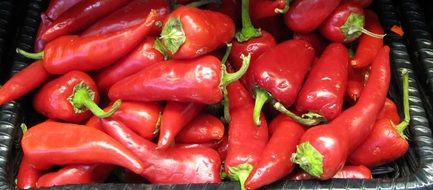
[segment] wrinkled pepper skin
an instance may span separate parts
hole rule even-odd
[[[334,10],[340,4],[341,0],[295,0],[290,6],[289,11],[285,15],[285,22],[288,27],[295,32],[302,33],[309,33],[313,31],[319,27],[322,23]]]
[[[345,95],[347,83],[349,62],[349,57],[347,48],[343,44],[337,43],[333,43],[326,48],[318,61],[312,68],[304,84],[297,97],[295,108],[298,113],[314,112],[324,116],[329,121],[330,121],[337,117],[341,112],[343,108],[343,103]]]
[[[209,114],[202,113],[196,117],[185,126],[176,136],[176,142],[187,143],[204,143],[214,141],[218,141],[222,139],[224,135],[224,125],[221,120],[214,116]]]
[[[24,189],[37,188],[36,184],[40,176],[44,175],[46,171],[35,169],[31,163],[29,163],[28,159],[24,156],[20,164],[17,176],[17,187],[20,189]]]
[[[372,179],[372,174],[370,170],[370,169],[365,166],[361,165],[357,166],[345,166],[332,177],[332,178],[337,179]],[[314,179],[314,177],[303,171],[302,171],[298,173],[290,176],[289,179],[292,180],[307,180]]]
[[[140,157],[144,165],[144,171],[140,174],[150,182],[156,184],[177,184],[200,183],[217,183],[221,182],[220,172],[221,162],[218,154],[215,150],[208,148],[192,148],[188,149],[182,148],[169,148],[165,150],[157,150],[155,144],[137,135],[121,123],[113,120],[109,120],[103,119],[103,126],[107,133]]]
[[[143,164],[138,157],[118,142],[106,134],[94,128],[74,124],[62,123],[51,121],[46,121],[31,127],[23,136],[21,142],[21,146],[23,150],[24,156],[28,158],[29,163],[36,169],[43,170],[55,165],[78,164],[95,164],[97,163],[118,165],[127,168],[136,173],[142,173],[144,170]]]

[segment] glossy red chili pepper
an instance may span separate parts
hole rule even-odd
[[[206,148],[192,148],[188,149],[182,148],[169,148],[165,150],[157,150],[155,144],[137,135],[124,125],[122,123],[111,120],[103,119],[103,126],[107,133],[140,157],[144,164],[145,170],[140,174],[150,182],[156,184],[171,184],[202,183],[218,183],[221,181],[220,174],[221,161],[217,152],[212,149]]]
[[[373,1],[374,0],[343,0],[343,3],[352,2],[358,3],[361,7],[365,8],[369,6]]]
[[[254,102],[248,90],[239,82],[235,82],[227,86],[230,117],[228,136],[228,149],[224,168],[225,172],[232,180],[239,181],[242,189],[246,189],[244,183],[252,170],[254,165],[258,162],[263,151],[268,141],[268,129],[266,120],[263,114],[260,115],[261,125],[257,126],[252,119],[254,106]]]
[[[296,151],[296,145],[298,145],[300,139],[305,130],[302,126],[295,122],[285,115],[280,115],[272,121],[270,125],[276,125],[276,129],[262,153],[259,161],[255,164],[251,173],[245,183],[246,189],[258,189],[263,186],[274,182],[286,176],[295,168],[295,164],[290,159],[290,155]]]
[[[120,105],[120,100],[115,103],[112,109],[105,113],[97,104],[99,101],[99,94],[96,85],[90,76],[83,72],[79,71],[72,71],[61,76],[47,83],[38,91],[34,97],[33,102],[34,107],[37,111],[51,119],[58,119],[73,122],[79,122],[87,119],[93,114],[99,117],[109,117],[117,110]]]
[[[155,64],[149,66],[139,72],[124,79],[114,84],[110,89],[108,95],[112,100],[117,99],[136,101],[155,101],[166,100],[186,102],[194,102],[208,104],[212,104],[220,102],[223,98],[222,87],[240,78],[246,71],[250,64],[243,64],[244,67],[235,73],[227,73],[217,58],[213,56],[207,55],[198,58],[186,60],[170,60]]]
[[[208,114],[201,114],[192,119],[176,136],[176,142],[187,143],[204,143],[213,141],[217,141],[222,139],[224,135],[224,125],[220,119],[212,115]]]
[[[407,70],[402,71],[403,79],[403,88],[404,120],[400,123],[396,125],[390,118],[383,118],[376,121],[371,132],[365,141],[352,153],[348,159],[351,164],[361,164],[371,168],[380,165],[388,163],[404,155],[409,150],[409,145],[407,138],[404,134],[404,131],[410,123],[409,102],[409,91],[408,87],[409,79]]]
[[[84,37],[87,36],[92,36],[105,34],[122,30],[135,26],[141,23],[145,22],[147,16],[152,9],[156,12],[156,17],[155,19],[158,24],[156,24],[151,28],[150,34],[159,35],[162,29],[162,23],[170,12],[171,10],[168,0],[133,0],[123,7],[119,9],[107,16],[99,20],[91,26],[84,31],[80,36]]]
[[[146,21],[136,26],[119,31],[102,35],[84,37],[80,37],[76,35],[69,35],[60,37],[52,41],[45,46],[44,51],[36,53],[28,53],[18,49],[17,51],[24,56],[35,59],[43,59],[44,68],[50,73],[55,74],[63,74],[70,71],[76,70],[87,71],[100,69],[113,63],[118,59],[127,54],[140,44],[140,43],[149,32],[155,21],[156,13],[152,11],[148,15]]]
[[[176,136],[189,122],[195,118],[204,107],[205,105],[200,103],[186,102],[180,102],[168,101],[163,111],[161,119],[161,123],[157,148],[160,149],[165,149],[169,147],[174,141]]]
[[[285,22],[288,27],[295,32],[302,33],[309,33],[313,31],[318,28],[321,24],[332,12],[339,4],[341,0],[295,0],[290,7],[288,12],[285,15]]]
[[[21,143],[24,155],[28,158],[29,163],[36,169],[47,169],[54,165],[79,164],[93,164],[97,163],[118,165],[127,168],[136,173],[141,173],[144,169],[143,164],[139,158],[118,142],[106,134],[94,128],[74,124],[62,123],[51,121],[46,121],[31,127],[23,136]]]
[[[17,187],[20,189],[25,189],[36,188],[36,184],[40,176],[41,176],[47,171],[35,169],[31,163],[29,163],[28,159],[24,156],[20,164],[17,176]]]
[[[332,178],[339,179],[372,179],[372,174],[370,170],[366,167],[362,165],[358,165],[360,166],[345,166],[332,177]],[[313,177],[304,171],[302,171],[298,173],[289,177],[290,180],[307,180],[314,179],[314,177]]]
[[[167,21],[164,25],[160,37],[161,43],[158,43],[156,47],[165,55],[170,56],[175,59],[185,59],[194,58],[208,53],[222,46],[233,38],[235,31],[235,25],[231,18],[221,13],[214,11],[204,10],[189,6],[181,6],[170,13]]]
[[[43,188],[63,185],[76,184],[84,184],[101,183],[105,181],[108,177],[111,172],[115,167],[111,165],[93,164],[94,165],[72,165],[66,166],[57,171],[48,173],[41,176],[38,180],[36,184],[37,188]]]
[[[370,36],[366,34],[362,34],[359,39],[357,49],[354,56],[351,60],[351,66],[358,69],[360,68],[364,68],[370,65],[374,59],[377,53],[384,44],[383,38],[378,38]],[[365,29],[376,34],[384,34],[384,31],[377,16],[374,12],[369,10],[364,10],[365,18]]]
[[[161,62],[164,58],[163,55],[152,47],[156,38],[151,37],[147,37],[138,47],[126,56],[121,59],[115,63],[99,71],[97,75],[95,76],[95,80],[101,93],[102,94],[106,94],[111,86],[118,81],[128,76],[138,72],[144,68],[150,65]]]
[[[8,80],[4,85],[0,87],[0,106],[6,103],[17,99],[25,95],[31,91],[41,86],[44,82],[48,80],[50,76],[44,68],[43,69],[42,61],[36,61],[17,73]]]
[[[329,44],[328,40],[316,32],[312,32],[312,33],[303,34],[299,33],[294,33],[293,35],[293,39],[303,40],[311,44],[315,51],[316,56],[319,57],[323,54],[322,53],[324,50]]]
[[[343,103],[345,95],[347,83],[349,62],[349,57],[347,48],[342,43],[333,43],[327,46],[317,63],[312,68],[302,88],[299,92],[296,100],[295,107],[298,113],[314,112],[321,115],[330,121],[337,117],[341,112],[343,108]]]
[[[395,124],[400,123],[401,119],[399,114],[397,106],[391,99],[387,98],[386,99],[384,105],[381,111],[377,117],[377,119],[387,118]]]
[[[285,14],[289,9],[289,5],[291,1],[292,0],[251,0],[250,3],[249,7],[252,20],[258,20],[267,17],[274,16],[280,14]]]
[[[346,101],[350,103],[350,104],[354,104],[359,98],[363,88],[364,88],[366,80],[367,80],[366,75],[369,71],[369,67],[368,69],[354,69],[354,68],[350,66],[348,72],[348,81],[346,91]]]
[[[292,161],[300,165],[301,168],[311,175],[322,180],[328,179],[335,175],[344,165],[347,158],[368,136],[370,132],[378,114],[383,106],[388,90],[390,79],[390,72],[389,47],[386,46],[381,49],[372,65],[370,76],[357,103],[343,112],[335,119],[328,124],[318,126],[311,128],[306,131],[301,139],[300,145],[298,145],[296,153],[292,155]]]

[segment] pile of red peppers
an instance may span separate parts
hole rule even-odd
[[[34,124],[24,131],[21,143],[23,155],[17,178],[17,187],[22,189],[72,184],[104,183],[110,175],[115,175],[125,182],[163,184],[220,183],[226,180],[239,181],[241,189],[258,189],[279,180],[294,180],[342,178],[372,179],[372,167],[389,163],[405,154],[409,147],[405,131],[410,121],[408,97],[408,73],[402,69],[403,120],[396,105],[387,95],[391,78],[390,63],[390,48],[383,43],[384,31],[376,14],[368,8],[373,0],[176,0],[52,0],[42,16],[33,53],[17,49],[18,54],[36,60],[0,87],[0,105],[20,98],[32,92],[34,109],[47,119],[43,122]]]

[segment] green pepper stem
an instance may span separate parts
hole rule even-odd
[[[26,124],[25,123],[21,123],[20,127],[22,131],[22,134],[25,134],[27,132],[28,128]]]
[[[155,130],[153,132],[154,135],[158,134],[160,130],[161,121],[162,117],[162,112],[159,112],[158,118],[155,126]]]
[[[263,107],[266,102],[271,98],[269,94],[269,93],[262,89],[258,88],[256,88],[255,91],[255,103],[253,113],[253,120],[254,122],[258,127],[261,123],[260,118],[260,114]]]
[[[223,93],[224,97],[223,102],[224,121],[225,123],[229,123],[231,119],[230,111],[229,109],[230,105],[229,101],[227,88],[223,88]]]
[[[224,65],[228,62],[227,61],[232,49],[232,43],[227,43],[226,46],[226,50],[224,55],[222,59],[221,60],[221,64],[225,64]]]
[[[386,35],[387,34],[377,34],[367,30],[368,29],[362,28],[360,28],[360,31],[365,34],[372,37],[377,38],[383,39]]]
[[[251,58],[251,54],[248,54],[248,56],[244,56],[242,53],[241,57],[242,61],[242,65],[240,69],[237,71],[233,73],[228,73],[225,67],[225,65],[222,65],[223,69],[223,75],[222,79],[221,86],[224,87],[233,82],[239,79],[245,74],[248,69],[250,62]]]
[[[251,164],[247,163],[242,163],[244,164],[241,164],[236,167],[230,167],[229,170],[229,176],[232,180],[240,182],[241,190],[246,190],[245,183],[249,175],[253,169],[253,167]]]
[[[38,60],[43,58],[44,56],[44,51],[33,53],[28,52],[19,48],[18,49],[17,47],[16,52],[19,54],[27,58]]]
[[[323,122],[326,122],[326,119],[322,116],[316,113],[312,113],[304,114],[303,117],[301,117],[290,111],[286,108],[280,102],[276,101],[273,100],[272,104],[275,109],[291,118],[295,121],[303,125],[308,126],[313,126]]]
[[[221,0],[201,0],[193,2],[192,2],[188,4],[185,5],[176,3],[175,2],[174,0],[172,4],[172,9],[175,9],[181,6],[185,6],[198,7],[212,3],[215,3],[219,5],[221,4]]]
[[[243,42],[247,41],[252,38],[258,37],[262,35],[260,29],[254,28],[254,27],[251,21],[249,13],[249,0],[242,0],[242,9],[241,13],[242,23],[242,29],[238,32],[236,34],[236,38],[238,42]]]
[[[294,152],[291,157],[292,162],[297,164],[305,171],[311,175],[316,177],[320,177],[323,173],[323,155],[314,147],[308,142],[305,142],[296,146],[297,149],[295,154]]]
[[[408,70],[406,69],[404,69],[401,71],[403,83],[403,92],[402,90],[403,96],[403,105],[404,115],[404,119],[402,122],[395,126],[396,129],[403,138],[406,138],[403,132],[407,127],[409,124],[410,120],[409,101],[409,81]]]

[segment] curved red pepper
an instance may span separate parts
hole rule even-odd
[[[159,149],[165,149],[169,147],[174,141],[176,136],[189,122],[195,118],[204,107],[205,105],[200,103],[188,102],[180,102],[168,101],[162,113],[158,144],[157,147]]]
[[[314,112],[321,115],[330,121],[337,117],[341,112],[343,108],[344,94],[345,96],[348,75],[349,59],[348,50],[343,44],[337,43],[331,43],[324,51],[317,63],[312,68],[302,88],[299,92],[296,100],[295,107],[298,113]]]
[[[224,125],[221,120],[214,116],[209,114],[200,114],[187,124],[176,136],[176,142],[187,143],[204,143],[213,141],[217,141],[222,139],[224,135]]]
[[[4,85],[0,87],[0,106],[6,103],[17,99],[25,95],[31,91],[41,86],[44,82],[48,80],[50,76],[44,68],[41,61],[36,61],[17,73],[8,80]]]
[[[290,159],[290,155],[296,151],[296,146],[305,130],[302,126],[295,122],[285,115],[280,115],[272,121],[270,125],[275,125],[275,131],[272,135],[261,156],[260,160],[255,164],[251,173],[245,183],[247,189],[258,189],[263,186],[274,182],[282,178],[290,173],[295,168],[295,164]]]
[[[155,20],[158,22],[163,22],[171,10],[168,0],[133,0],[123,7],[119,9],[107,16],[99,20],[91,26],[84,31],[80,36],[84,37],[87,36],[92,36],[105,34],[122,30],[135,26],[146,21],[146,17],[152,9],[156,12],[156,16]],[[159,35],[162,29],[162,23],[159,26],[156,24],[151,28],[150,34]]]
[[[165,150],[157,150],[155,144],[137,135],[120,122],[103,119],[103,126],[107,133],[140,157],[146,169],[140,174],[153,184],[175,184],[198,183],[218,183],[221,181],[220,174],[221,161],[217,152],[209,148],[192,148],[188,149],[182,148],[169,148]]]
[[[85,120],[90,117],[92,113],[99,117],[109,117],[117,110],[121,102],[117,101],[109,112],[105,112],[96,105],[99,101],[99,94],[96,85],[90,76],[83,72],[79,71],[72,71],[53,80],[45,84],[35,95],[33,101],[34,108],[39,112],[51,119],[58,119],[73,122],[79,122]]]
[[[41,176],[47,171],[35,169],[25,156],[24,156],[21,161],[18,172],[17,177],[17,187],[20,189],[25,189],[36,188],[36,184],[40,176]]]
[[[110,89],[108,95],[111,100],[118,99],[136,101],[155,101],[166,100],[186,102],[192,102],[208,104],[212,104],[220,102],[223,98],[222,88],[228,84],[240,78],[246,71],[250,64],[243,64],[244,67],[240,69],[237,73],[232,73],[228,74],[222,67],[221,62],[214,56],[207,55],[198,58],[186,60],[170,60],[155,64],[149,66],[139,72],[124,79],[114,84]]]
[[[351,66],[358,69],[360,68],[364,68],[370,65],[374,59],[377,53],[383,45],[384,43],[382,38],[378,38],[370,36],[366,34],[362,34],[359,39],[358,45],[354,56],[351,60]],[[365,28],[369,31],[378,34],[384,34],[384,31],[377,16],[374,12],[369,10],[364,10],[365,18]]]
[[[399,114],[397,106],[391,99],[387,98],[386,99],[384,105],[381,111],[377,117],[377,119],[387,118],[395,124],[396,124],[400,123],[401,119]]]
[[[322,22],[326,19],[339,4],[341,0],[295,0],[292,4],[289,10],[285,15],[285,20],[286,24],[289,28],[295,32],[304,33],[309,33],[313,31],[319,27]]]
[[[340,114],[338,117],[328,124],[318,126],[311,128],[306,131],[301,139],[301,144],[297,146],[297,151],[292,157],[292,161],[298,164],[308,173],[322,180],[328,179],[335,175],[344,165],[348,155],[367,138],[370,132],[378,114],[383,106],[388,90],[391,72],[390,73],[389,47],[386,46],[381,49],[372,65],[371,72],[368,80],[357,103]]]
[[[228,149],[224,169],[226,174],[233,180],[239,181],[242,189],[246,186],[243,184],[252,170],[254,165],[258,162],[263,151],[268,141],[268,129],[266,120],[263,114],[260,115],[261,125],[257,126],[252,119],[254,106],[254,102],[248,90],[239,82],[235,82],[227,86],[230,117],[228,136]]]
[[[165,23],[160,36],[161,42],[157,47],[164,55],[168,55],[175,59],[185,59],[194,58],[208,53],[222,46],[233,38],[235,31],[235,25],[231,18],[221,13],[214,11],[204,10],[189,6],[181,6],[170,13],[167,22]]]
[[[360,166],[345,166],[332,177],[332,178],[337,179],[372,179],[372,174],[370,170],[370,169],[362,165],[358,165]],[[302,171],[298,173],[290,176],[289,179],[292,180],[307,180],[314,179],[314,177],[313,177],[304,171]]]
[[[289,9],[289,5],[291,1],[292,0],[251,0],[249,5],[251,17],[254,21],[267,17],[274,16],[280,14],[285,14]]]
[[[294,33],[293,35],[293,39],[303,40],[311,44],[315,51],[317,57],[319,57],[323,54],[322,53],[329,44],[329,42],[322,36],[316,32],[312,32],[312,33],[303,34],[299,33]]]
[[[62,123],[50,121],[46,121],[32,127],[24,134],[21,143],[24,155],[28,158],[29,163],[36,169],[47,169],[54,165],[77,164],[93,164],[98,163],[118,165],[127,168],[136,173],[141,173],[144,169],[143,164],[138,157],[112,138],[104,133],[94,128],[74,124]]]
[[[164,57],[161,53],[153,48],[155,38],[151,37],[147,37],[137,48],[117,62],[99,71],[95,77],[95,80],[101,93],[106,94],[111,86],[118,81],[128,76],[138,72],[147,66],[163,61]]]

